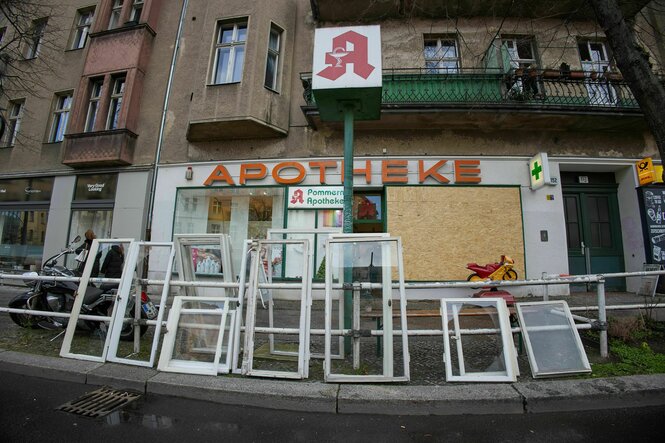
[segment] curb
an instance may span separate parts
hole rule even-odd
[[[510,384],[482,383],[433,386],[335,384],[223,376],[217,377],[159,372],[155,369],[111,363],[100,363],[21,353],[0,349],[0,370],[21,375],[93,385],[107,385],[114,388],[135,390],[147,394],[154,394],[208,401],[215,403],[292,411],[349,414],[412,415],[434,415],[438,416],[541,413],[665,405],[665,374],[643,375],[598,379],[529,381]]]

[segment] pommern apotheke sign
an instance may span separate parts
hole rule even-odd
[[[343,186],[315,186],[311,187],[303,186],[289,187],[288,204],[288,209],[342,209],[344,204],[344,190]]]

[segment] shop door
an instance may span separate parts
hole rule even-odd
[[[587,274],[624,272],[623,252],[616,191],[593,190],[589,189],[581,191],[565,189],[563,194],[567,236],[569,271],[572,275]],[[606,280],[606,288],[617,291],[625,290],[625,279],[614,278]],[[587,288],[575,288],[571,286],[571,290],[583,290]]]

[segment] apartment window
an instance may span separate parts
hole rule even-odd
[[[265,79],[264,85],[271,90],[277,91],[278,87],[280,55],[280,51],[283,31],[274,25],[272,25],[270,31],[268,48]]]
[[[106,129],[112,130],[118,128],[118,119],[121,111],[123,98],[125,87],[125,77],[118,77],[113,80],[113,89],[112,87],[108,116],[106,125]]]
[[[51,129],[49,137],[49,142],[59,142],[63,140],[68,120],[72,101],[72,93],[66,93],[56,96],[55,104],[53,114]]]
[[[457,73],[460,65],[459,60],[459,54],[457,42],[454,37],[444,37],[426,36],[424,40],[424,53],[426,72],[431,74],[444,73]]]
[[[0,43],[1,45],[4,39],[4,36],[6,32],[6,27],[2,27],[4,28],[0,28]]]
[[[96,121],[103,88],[103,79],[97,79],[92,81],[88,108],[85,127],[84,132],[90,132],[94,130],[95,124]]]
[[[112,29],[117,28],[120,24],[120,20],[123,4],[123,0],[113,0],[109,22],[108,29]]]
[[[218,31],[215,48],[215,57],[213,79],[213,84],[219,84],[239,82],[241,79],[244,60],[245,45],[247,34],[247,24],[243,22],[241,23],[220,23],[218,27]]]
[[[86,43],[89,31],[94,15],[94,8],[77,11],[77,15],[76,28],[72,42],[71,49],[80,49],[84,47]]]
[[[511,68],[524,68],[535,67],[537,64],[532,37],[512,37],[510,38],[503,38],[502,43],[506,49],[510,58]]]
[[[28,43],[26,48],[25,57],[27,59],[36,58],[38,55],[42,45],[43,41],[44,34],[47,22],[47,19],[43,18],[45,19],[35,20],[33,23],[32,28],[28,37]]]
[[[5,138],[5,146],[13,146],[16,141],[17,135],[20,129],[21,121],[23,110],[23,101],[11,101],[10,104],[10,109],[7,121],[6,133]]]
[[[130,21],[138,23],[140,19],[142,11],[144,4],[144,0],[134,0],[132,6],[132,8],[130,16]]]
[[[580,41],[578,44],[578,48],[583,69],[586,71],[604,72],[609,69],[610,63],[610,59],[607,48],[603,42],[597,41]]]

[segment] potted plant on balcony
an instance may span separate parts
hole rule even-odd
[[[604,75],[607,80],[612,81],[619,81],[623,80],[623,76],[622,75],[618,70],[613,69],[605,71]]]
[[[570,72],[569,78],[572,79],[578,80],[583,79],[585,78],[585,74],[584,71],[579,70],[575,70]]]
[[[561,73],[560,69],[555,68],[551,67],[547,67],[543,70],[542,75],[542,77],[548,79],[556,79],[560,77]]]

